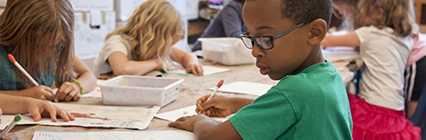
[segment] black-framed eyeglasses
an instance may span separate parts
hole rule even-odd
[[[272,36],[263,36],[255,37],[253,38],[249,36],[248,32],[246,32],[240,35],[240,37],[242,40],[245,46],[249,49],[253,49],[254,43],[256,43],[259,48],[263,50],[268,50],[273,48],[274,46],[272,41],[278,38],[279,38],[288,34],[295,29],[304,25],[310,23],[310,21],[308,22],[301,23],[295,26],[277,34]]]

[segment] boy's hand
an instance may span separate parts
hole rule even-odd
[[[207,101],[206,101],[209,97],[211,95],[206,95],[198,99],[196,105],[197,105],[196,112],[202,112],[200,113],[208,116],[212,116],[223,117],[228,116],[232,114],[232,106],[230,102],[227,97],[221,96],[215,96],[211,99]]]
[[[189,63],[186,67],[186,71],[187,73],[191,73],[195,75],[203,75],[204,71],[203,72],[203,68],[200,64],[196,63]]]
[[[201,120],[207,119],[211,119],[210,118],[202,114],[201,115],[197,115],[189,116],[182,117],[178,119],[174,122],[169,123],[168,126],[172,127],[179,128],[189,131],[194,132],[194,124]]]
[[[58,121],[57,120],[57,116],[61,117],[65,122],[72,121],[74,121],[75,118],[69,113],[66,111],[58,107],[52,103],[51,102],[35,99],[30,98],[26,98],[24,101],[24,105],[26,109],[33,117],[34,121],[40,121],[42,116],[50,116],[51,120],[54,122]]]
[[[20,96],[30,97],[43,100],[51,100],[53,95],[52,90],[51,88],[43,85],[40,85],[36,86],[24,89],[23,92],[24,94]]]
[[[58,90],[53,100],[56,102],[61,101],[67,101],[65,102],[74,101],[78,101],[80,98],[80,89],[78,85],[76,83],[72,82],[64,82]]]

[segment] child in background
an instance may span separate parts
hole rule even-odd
[[[198,139],[300,139],[339,140],[351,140],[352,124],[348,98],[345,89],[341,76],[330,62],[323,59],[320,43],[325,36],[330,22],[332,10],[332,0],[247,0],[243,8],[243,16],[248,32],[240,36],[245,45],[252,50],[252,54],[257,60],[256,66],[260,68],[260,73],[280,82],[274,86],[265,94],[255,99],[236,98],[220,96],[215,96],[206,102],[209,95],[201,97],[197,102],[196,112],[202,111],[203,114],[179,118],[176,122],[169,123],[169,126],[180,128],[194,132]],[[236,113],[226,121],[221,123],[206,116],[226,116]]]
[[[413,41],[413,47],[408,58],[404,75],[405,84],[404,85],[405,109],[406,115],[409,119],[413,114],[415,110],[422,91],[424,87],[423,86],[426,82],[426,40],[421,40],[419,32],[414,30],[412,35]],[[343,18],[348,20],[348,29],[352,30],[360,27],[354,18],[360,12],[357,12],[358,0],[333,0],[333,5],[337,11],[345,17]]]
[[[406,102],[405,105],[406,105],[405,110],[407,114],[407,118],[410,118],[414,113],[417,107],[418,102],[421,94],[424,89],[424,86],[426,82],[426,41],[420,39],[420,33],[416,33],[412,36],[413,38],[413,47],[412,51],[411,51],[407,61],[405,72],[404,71],[405,81],[404,90]]]
[[[244,4],[245,0],[231,0],[219,11],[200,37],[200,38],[207,37],[238,37],[243,33],[247,31],[244,24],[242,17],[242,5]],[[200,41],[196,41],[193,46],[192,51],[196,51],[202,49]]]
[[[203,71],[202,66],[199,64],[198,59],[194,54],[192,54],[173,46],[178,41],[183,38],[184,33],[183,26],[183,22],[177,10],[166,0],[148,0],[140,5],[129,19],[127,25],[124,26],[107,35],[104,47],[100,50],[99,55],[95,61],[95,73],[97,77],[100,74],[109,73],[112,71],[114,75],[144,75],[154,70],[166,70],[174,69],[170,62],[170,59],[184,65],[188,73],[192,73],[196,75],[202,75]]]
[[[32,98],[15,96],[7,95],[0,94],[0,116],[2,115],[2,111],[5,114],[21,114],[28,113],[33,116],[34,121],[40,121],[43,116],[50,116],[51,120],[54,122],[58,121],[57,120],[57,116],[61,117],[65,122],[72,121],[74,121],[74,117],[71,114],[64,110],[58,107],[50,102]],[[0,121],[1,123],[1,118]]]
[[[73,39],[74,19],[74,15],[72,7],[68,0],[8,0],[3,13],[0,18],[0,86],[1,94],[5,94],[29,97],[46,100],[52,100],[52,88],[59,87],[53,101],[78,101],[80,98],[80,94],[92,91],[96,85],[96,78],[84,63],[74,55]],[[7,54],[12,54],[16,59],[35,80],[39,85],[37,86],[33,85],[28,78],[9,61]],[[77,76],[74,76],[75,72]]]
[[[414,21],[413,4],[411,0],[361,0],[359,3],[359,14],[355,19],[360,21],[360,25],[363,26],[348,34],[339,36],[327,35],[321,45],[322,47],[335,46],[345,46],[360,47],[360,58],[365,62],[365,67],[362,72],[362,79],[360,85],[360,92],[356,95],[348,94],[350,102],[352,115],[354,126],[353,136],[354,140],[369,139],[385,139],[389,140],[398,139],[420,139],[419,128],[413,126],[411,122],[406,119],[404,109],[404,99],[403,95],[404,73],[405,66],[412,47],[412,31],[416,29],[416,25]]]

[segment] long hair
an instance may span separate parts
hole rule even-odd
[[[361,26],[368,26],[373,25],[381,29],[385,27],[389,27],[394,29],[394,34],[398,36],[404,37],[412,34],[415,29],[416,31],[418,27],[415,22],[415,18],[413,4],[412,0],[361,0],[358,6],[360,10],[357,18],[356,19],[361,21]],[[367,21],[364,19],[369,19]]]
[[[133,14],[129,19],[127,24],[111,33],[106,36],[106,40],[113,35],[120,35],[123,39],[131,41],[131,54],[132,58],[136,61],[143,61],[151,59],[156,57],[160,59],[163,63],[167,63],[172,45],[173,39],[173,35],[183,30],[183,22],[178,12],[168,1],[164,0],[148,0],[137,7]]]
[[[74,51],[73,42],[74,13],[71,5],[68,0],[8,0],[3,13],[0,17],[0,44],[4,45],[7,52],[13,55],[16,59],[37,81],[44,75],[50,75],[55,74],[55,84],[58,86],[71,78],[72,74],[73,55]],[[31,87],[31,82],[15,67],[15,72],[22,83],[27,87]],[[58,38],[62,40],[59,44],[57,42]]]

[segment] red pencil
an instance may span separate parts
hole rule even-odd
[[[211,100],[209,99],[213,98],[217,91],[222,85],[224,81],[225,80],[223,80],[219,81],[219,82],[212,93],[211,94],[209,98],[206,100]]]
[[[223,84],[224,80],[221,80],[221,82],[220,80],[214,90],[206,101],[207,101],[213,98],[217,91]],[[198,114],[201,114],[202,111],[199,111]]]

